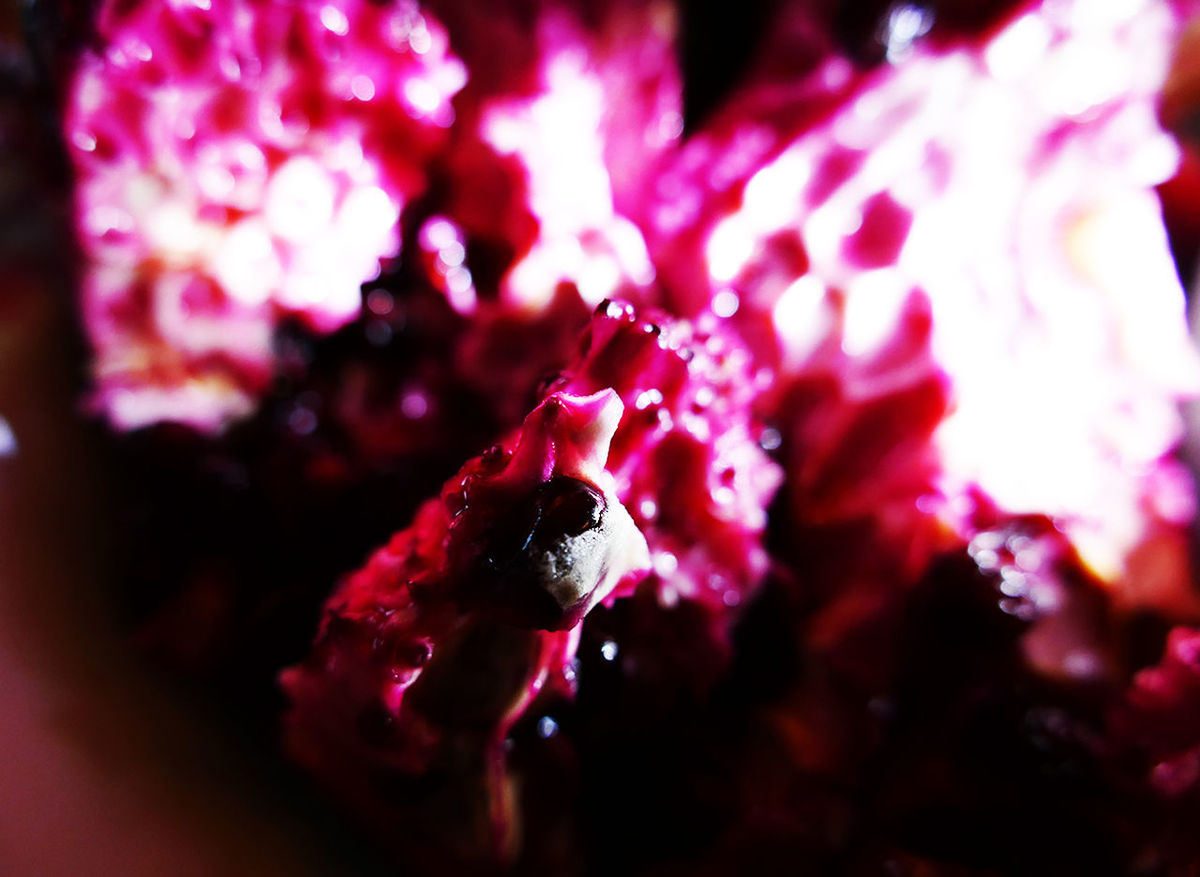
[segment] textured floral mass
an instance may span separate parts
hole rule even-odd
[[[403,205],[423,188],[423,164],[455,116],[448,99],[464,84],[465,69],[447,50],[445,32],[409,2],[381,8],[368,2],[302,3],[219,0],[215,3],[108,4],[101,11],[98,28],[104,48],[81,59],[67,110],[67,138],[79,177],[76,197],[79,234],[89,261],[83,300],[95,361],[100,406],[118,427],[129,429],[168,419],[212,431],[249,412],[272,374],[272,331],[284,316],[297,315],[316,331],[330,332],[359,315],[361,283],[378,275],[381,260],[397,256],[401,241],[397,224]]]
[[[1190,556],[1196,501],[1180,406],[1200,394],[1200,361],[1187,328],[1183,283],[1200,240],[1195,146],[1161,127],[1159,99],[1197,4],[1181,0],[877,3],[779,1],[758,13],[757,44],[722,90],[697,111],[683,99],[700,80],[687,38],[701,13],[664,0],[467,2],[222,0],[110,2],[71,80],[64,113],[83,263],[80,305],[92,355],[92,404],[120,435],[170,436],[156,424],[184,424],[274,511],[301,494],[378,517],[373,485],[410,519],[383,545],[314,500],[315,532],[346,550],[296,615],[320,619],[309,656],[279,652],[291,756],[381,838],[404,832],[407,863],[508,863],[556,874],[581,861],[627,871],[640,843],[677,867],[648,873],[737,873],[749,857],[778,855],[815,872],[1008,873],[1024,846],[993,850],[980,830],[1024,807],[1013,790],[1030,792],[1028,845],[1103,835],[1096,859],[1170,868],[1200,858],[1196,843],[1162,828],[1200,812],[1196,591]],[[607,848],[591,821],[617,799],[654,823]],[[1186,137],[1199,110],[1174,79],[1164,117]],[[666,813],[695,813],[715,830],[689,840]],[[288,450],[287,464],[235,458],[247,447]],[[1075,806],[1083,788],[1104,790],[1097,805]]]

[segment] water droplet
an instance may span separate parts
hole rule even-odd
[[[540,737],[544,739],[548,739],[556,735],[559,726],[556,721],[549,716],[542,716],[537,723],[537,732]]]
[[[1099,676],[1103,670],[1103,664],[1099,657],[1093,653],[1082,651],[1074,651],[1067,655],[1063,661],[1063,670],[1072,677],[1078,679],[1085,679]]]
[[[999,564],[999,558],[996,552],[990,549],[981,549],[974,552],[973,558],[981,570],[988,571],[994,570]]]
[[[373,346],[380,347],[386,346],[392,340],[393,332],[391,326],[380,320],[370,320],[365,327],[365,332],[367,339]]]
[[[1156,789],[1169,796],[1180,795],[1192,788],[1200,776],[1200,757],[1192,750],[1177,758],[1159,763],[1152,769],[1151,780]]]
[[[407,102],[412,109],[423,115],[431,115],[438,107],[441,97],[435,87],[428,82],[420,79],[410,79],[404,84],[403,95]]]
[[[424,395],[416,390],[405,394],[401,402],[401,410],[405,417],[412,419],[420,419],[428,412],[428,403]]]
[[[644,410],[654,405],[662,404],[663,400],[663,394],[657,389],[653,388],[640,393],[635,402],[635,407],[639,410]]]
[[[0,416],[0,458],[15,456],[19,446],[15,435],[8,421],[2,416]]]
[[[1026,595],[1027,589],[1027,582],[1026,577],[1022,574],[1006,566],[1001,572],[1001,582],[999,588],[1004,595],[1009,597],[1018,598]]]
[[[684,120],[681,114],[674,112],[667,112],[660,118],[658,126],[658,136],[663,142],[676,139],[682,135],[684,128]]]
[[[509,454],[501,445],[497,444],[488,448],[481,457],[481,463],[484,472],[493,473],[497,472],[504,468],[508,460]]]
[[[334,6],[331,5],[321,8],[319,15],[321,23],[331,32],[342,37],[349,32],[349,22],[347,17],[343,11]]]
[[[465,257],[465,247],[457,239],[449,242],[439,250],[438,257],[438,261],[448,268],[455,267],[461,265]]]
[[[670,552],[662,551],[655,554],[652,561],[655,573],[661,578],[667,579],[674,574],[678,568],[678,561],[675,555]]]
[[[738,295],[731,290],[726,289],[719,292],[713,297],[711,308],[714,314],[719,317],[724,318],[728,318],[737,313],[740,305],[740,301]]]
[[[318,424],[318,418],[312,410],[306,407],[301,406],[295,408],[288,416],[288,425],[291,430],[298,435],[308,435],[314,432]]]
[[[933,14],[929,10],[906,4],[902,4],[893,8],[880,36],[880,41],[886,48],[887,60],[892,63],[898,63],[911,54],[915,40],[929,31],[933,23]]]
[[[383,290],[373,290],[367,296],[366,304],[369,311],[379,316],[385,316],[393,310],[394,304],[394,300],[391,294]]]
[[[91,152],[95,150],[97,145],[97,140],[92,134],[82,131],[76,131],[72,136],[72,143],[82,151]]]
[[[432,46],[432,36],[422,22],[419,26],[413,28],[409,35],[408,42],[414,53],[419,54],[424,54],[429,51]]]
[[[619,648],[616,642],[612,640],[606,640],[601,646],[600,651],[604,660],[610,662],[614,661],[618,654]]]
[[[350,86],[351,92],[355,98],[361,101],[369,101],[374,98],[376,91],[375,84],[368,76],[362,75],[357,75],[351,81]]]

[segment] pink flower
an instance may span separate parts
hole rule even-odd
[[[978,491],[1008,514],[1046,514],[1061,522],[1084,562],[1125,604],[1180,609],[1188,602],[1169,582],[1139,583],[1138,547],[1152,540],[1167,548],[1192,515],[1191,485],[1172,455],[1183,431],[1176,403],[1200,390],[1200,366],[1186,333],[1183,304],[1154,189],[1177,168],[1178,148],[1156,121],[1155,102],[1183,16],[1170,2],[1158,0],[1099,11],[1087,3],[1025,4],[983,39],[914,41],[927,22],[915,7],[885,35],[890,63],[866,73],[807,33],[814,59],[800,78],[753,80],[660,178],[651,249],[675,307],[686,313],[710,306],[731,319],[780,376],[776,413],[791,454],[792,507],[800,521],[863,513],[908,529],[901,542],[932,525],[970,539],[971,496]],[[842,483],[843,496],[815,505],[812,478]],[[863,456],[849,453],[846,442],[866,443]]]
[[[129,429],[169,419],[211,432],[250,412],[272,374],[272,332],[281,319],[295,316],[316,332],[331,332],[360,313],[359,286],[400,250],[398,218],[407,201],[423,187],[423,165],[454,117],[448,100],[465,83],[465,69],[447,50],[444,30],[410,2],[383,7],[363,0],[294,3],[275,0],[205,0],[193,3],[106,4],[99,13],[99,46],[81,59],[68,97],[66,134],[77,175],[76,215],[84,255],[83,314],[95,355],[93,370],[99,406],[118,428]]]

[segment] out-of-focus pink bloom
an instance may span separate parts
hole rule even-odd
[[[294,314],[316,332],[331,332],[359,314],[361,283],[378,275],[381,260],[397,255],[400,243],[397,221],[404,204],[423,187],[423,166],[454,117],[449,101],[465,82],[465,69],[448,51],[444,30],[410,1],[381,6],[362,0],[205,0],[192,3],[107,3],[98,14],[98,48],[81,58],[68,98],[65,132],[75,170],[77,226],[84,253],[83,314],[92,345],[98,402],[114,425],[125,430],[168,419],[212,431],[249,412],[272,372],[271,332],[281,318]]]
[[[675,54],[676,14],[672,4],[658,0],[624,0],[587,13],[564,3],[501,4],[477,17],[464,18],[451,30],[468,65],[488,71],[475,75],[459,101],[460,120],[446,165],[448,202],[429,230],[429,238],[452,239],[487,254],[493,265],[458,265],[459,246],[449,244],[456,263],[441,271],[451,302],[463,312],[473,308],[473,297],[462,294],[469,276],[484,277],[484,291],[519,309],[534,313],[548,304],[561,284],[572,286],[589,307],[612,295],[644,297],[656,275],[636,220],[646,198],[648,179],[663,153],[675,146],[682,131],[681,85]]]
[[[1099,7],[1083,2],[1029,4],[980,42],[897,43],[894,63],[862,76],[845,58],[825,56],[802,83],[818,97],[817,121],[783,145],[770,112],[738,126],[723,116],[715,133],[681,155],[681,168],[655,215],[676,230],[663,236],[663,278],[691,275],[692,284],[665,282],[694,296],[684,311],[708,306],[731,317],[781,371],[780,422],[797,473],[819,469],[823,480],[838,477],[830,456],[849,433],[879,446],[862,478],[885,483],[907,479],[912,489],[870,513],[936,520],[969,539],[970,497],[979,492],[1007,514],[1049,514],[1066,530],[1085,563],[1125,602],[1180,610],[1178,534],[1193,514],[1190,482],[1170,456],[1182,433],[1176,402],[1200,388],[1200,368],[1187,338],[1181,289],[1173,268],[1153,187],[1174,173],[1179,152],[1155,118],[1155,96],[1183,21],[1179,8],[1158,0]],[[905,392],[943,379],[944,407],[922,426],[905,412]],[[837,399],[815,423],[796,389],[823,375]],[[1136,562],[1138,546],[1158,539],[1176,560],[1153,570]],[[803,519],[812,503],[811,480],[793,475],[794,504]],[[855,422],[854,411],[876,411],[890,399],[897,405],[894,417]],[[915,459],[927,470],[924,484],[910,477]],[[703,259],[704,277],[697,281],[688,259]]]
[[[676,54],[676,10],[664,0],[627,0],[585,8],[555,0],[512,1],[479,7],[453,2],[435,3],[433,8],[448,21],[454,48],[473,71],[471,80],[455,101],[458,116],[451,145],[438,165],[440,199],[418,233],[419,260],[427,277],[457,311],[471,318],[455,356],[456,373],[486,399],[502,423],[515,424],[526,411],[539,380],[571,359],[572,341],[592,309],[607,296],[652,303],[661,295],[641,228],[655,172],[677,145],[682,129],[681,83]]]
[[[1137,674],[1124,698],[1112,714],[1112,727],[1117,738],[1138,748],[1153,764],[1149,778],[1152,785],[1162,794],[1179,795],[1196,788],[1200,777],[1200,630],[1178,627],[1170,632],[1161,661]]]

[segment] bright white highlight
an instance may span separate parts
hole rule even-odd
[[[349,31],[349,22],[347,17],[343,11],[332,5],[328,5],[321,8],[319,15],[321,22],[329,31],[340,36],[345,36]]]
[[[273,174],[267,189],[264,211],[266,220],[274,235],[292,243],[302,244],[310,241],[328,225],[332,217],[335,195],[334,184],[329,175],[316,161],[307,157],[297,157],[289,160]]]
[[[229,230],[216,250],[212,263],[215,277],[230,296],[243,305],[253,307],[265,304],[279,284],[283,275],[282,267],[275,253],[268,229],[261,219],[251,218],[241,221]]]
[[[849,289],[844,317],[842,350],[850,356],[865,356],[879,351],[895,334],[898,316],[911,289],[897,272],[887,268],[860,274]]]
[[[510,272],[505,282],[506,294],[523,306],[537,308],[547,303],[560,281],[574,282],[582,298],[590,305],[617,294],[624,283],[646,286],[656,277],[644,241],[636,226],[615,212],[612,187],[603,152],[602,121],[607,110],[602,82],[587,67],[587,57],[581,47],[568,45],[550,56],[543,70],[543,91],[531,101],[499,103],[488,110],[483,121],[483,137],[500,153],[517,155],[528,172],[529,204],[540,225],[540,236],[533,248]]]
[[[997,35],[984,50],[984,58],[990,75],[998,80],[1017,80],[1033,71],[1042,61],[1045,53],[1050,47],[1052,32],[1049,25],[1037,14],[1028,14],[1017,19]]]
[[[1182,291],[1176,279],[1152,186],[1172,174],[1178,150],[1156,126],[1153,98],[1163,76],[1174,25],[1165,4],[1128,0],[1107,4],[1062,0],[1049,11],[1021,16],[997,34],[979,56],[964,51],[936,54],[911,44],[925,24],[913,8],[898,6],[890,19],[888,53],[912,53],[903,65],[884,70],[827,123],[805,134],[749,179],[740,209],[717,222],[703,251],[716,300],[742,279],[780,273],[764,243],[775,234],[795,230],[809,262],[808,271],[784,287],[770,307],[786,369],[804,369],[834,339],[856,392],[887,392],[889,376],[860,379],[849,374],[904,337],[906,304],[915,289],[927,298],[932,311],[931,363],[951,377],[952,410],[935,434],[948,502],[977,486],[1007,511],[1045,513],[1060,520],[1087,563],[1109,581],[1119,581],[1127,554],[1140,541],[1148,507],[1181,508],[1149,474],[1181,436],[1176,399],[1200,391],[1200,365],[1184,330]],[[814,202],[809,194],[824,160],[851,150],[864,154]],[[864,210],[880,193],[889,197],[909,225],[886,228]],[[881,263],[859,265],[848,254],[852,244],[889,247],[894,234],[898,249]],[[899,368],[930,368],[917,360]]]
[[[785,365],[790,368],[798,368],[828,335],[834,324],[832,314],[826,306],[826,288],[818,278],[807,273],[792,283],[777,300],[773,312],[773,323],[784,345],[786,360]]]

